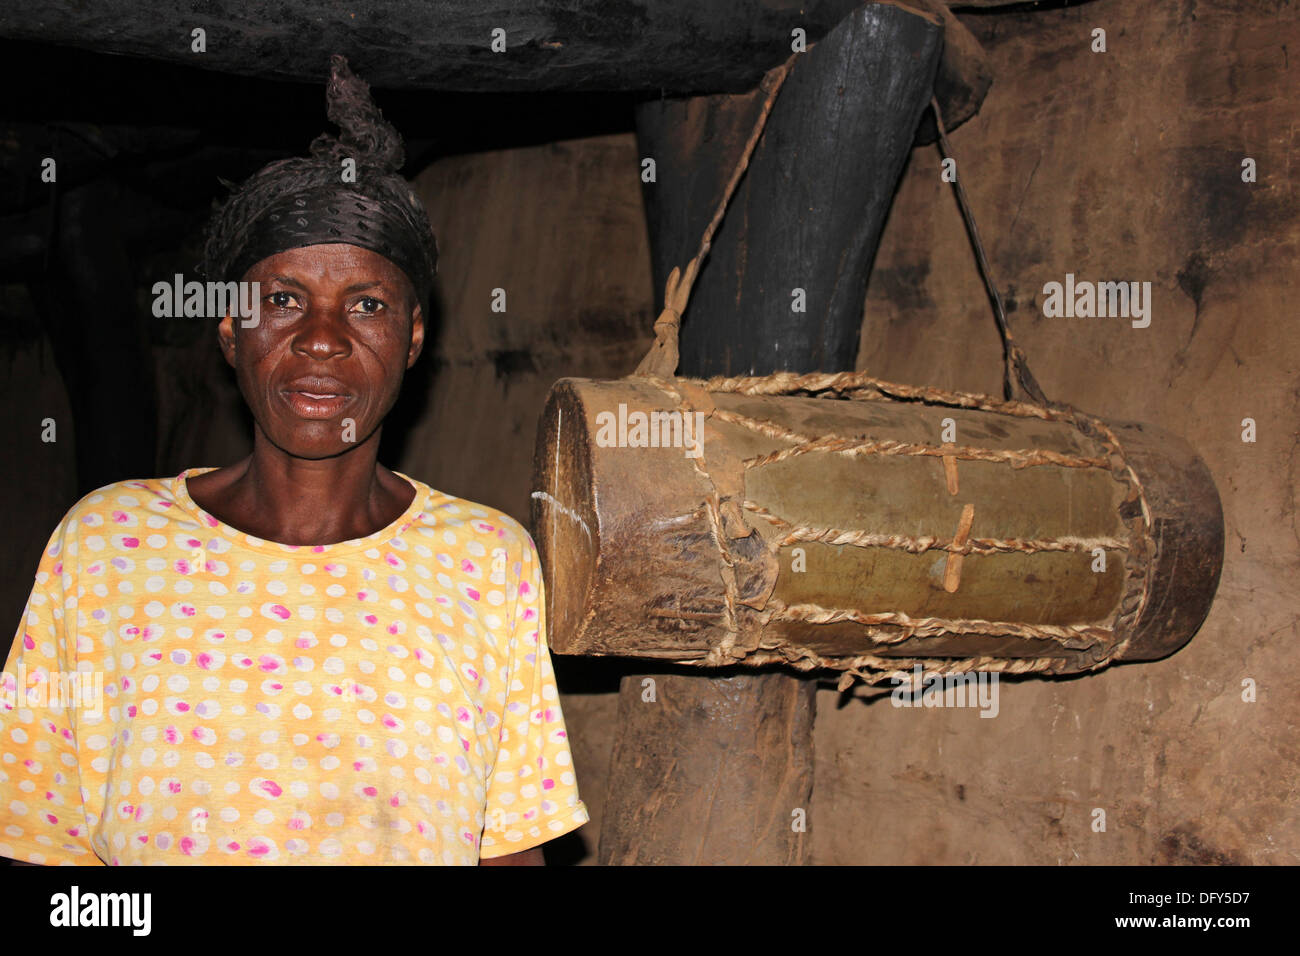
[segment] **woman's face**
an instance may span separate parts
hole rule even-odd
[[[372,438],[398,397],[404,373],[418,358],[424,338],[423,317],[408,276],[383,255],[348,244],[321,244],[289,250],[261,260],[248,270],[242,281],[260,283],[260,314],[254,326],[227,315],[221,322],[219,335],[226,360],[234,367],[239,387],[260,430],[274,445],[295,458],[318,459],[339,455]]]

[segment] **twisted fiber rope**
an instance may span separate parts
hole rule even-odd
[[[1130,493],[1125,500],[1137,500],[1142,520],[1135,518],[1127,522],[1132,536],[1131,551],[1141,561],[1129,567],[1126,561],[1127,579],[1125,591],[1112,623],[1112,629],[1117,633],[1126,632],[1124,639],[1090,669],[1094,670],[1127,651],[1134,633],[1133,623],[1140,618],[1150,601],[1154,578],[1149,572],[1158,554],[1158,546],[1153,534],[1153,522],[1148,501],[1142,484],[1123,454],[1118,438],[1105,422],[1079,412],[1074,423],[1081,431],[1102,443],[1112,455],[1112,476],[1128,485]]]
[[[1035,402],[1045,406],[1060,407],[1047,399],[1030,371],[1026,354],[1014,340],[999,291],[993,277],[963,185],[958,177],[954,177],[953,184],[961,214],[969,235],[986,291],[994,308],[994,316],[1004,348],[1004,392],[1009,398],[1017,387]],[[952,154],[937,98],[932,96],[930,102],[938,133],[937,144],[942,156],[949,158]]]
[[[1107,449],[1112,476],[1129,488],[1128,500],[1137,500],[1143,520],[1129,522],[1130,530],[1142,546],[1135,548],[1130,541],[1129,550],[1149,563],[1155,556],[1156,550],[1150,506],[1140,481],[1124,455],[1118,438],[1106,423],[1063,403],[1054,403],[1049,407],[1016,401],[1004,401],[980,394],[887,382],[860,372],[798,374],[788,371],[760,377],[715,377],[698,383],[707,391],[753,395],[786,395],[801,392],[818,393],[831,392],[844,393],[854,400],[899,400],[918,401],[1067,423]],[[1115,625],[1132,623],[1149,604],[1152,581],[1144,565],[1128,569],[1129,583]],[[773,423],[736,416],[733,420],[738,424],[758,423],[758,432],[775,437],[787,437],[771,433],[782,429]],[[1114,651],[1119,654],[1130,645],[1127,637]],[[1140,591],[1140,598],[1134,603],[1133,594]]]
[[[839,436],[811,437],[766,419],[761,419],[717,408],[711,417],[746,428],[768,437],[794,442],[794,446],[747,460],[746,464],[754,467],[766,465],[797,455],[820,451],[854,455],[861,454],[914,455],[1010,463],[1014,469],[1050,464],[1079,468],[1110,468],[1110,461],[1105,458],[1071,456],[1045,450],[1029,449],[991,449],[972,446],[946,446],[886,439],[849,439]]]
[[[1054,465],[1076,468],[1109,468],[1109,461],[1104,458],[1085,458],[1067,455],[1045,450],[1025,449],[989,449],[970,446],[957,446],[942,448],[936,445],[888,439],[853,439],[836,436],[828,436],[746,460],[746,465],[753,467],[762,467],[804,454],[823,452],[854,456],[871,454],[888,455],[923,456],[1009,463],[1015,469],[1043,465]]]
[[[704,465],[704,444],[702,436],[696,436],[700,443],[700,455],[691,459],[696,472],[704,479],[708,489],[705,506],[711,534],[718,551],[719,573],[724,585],[724,624],[726,632],[721,643],[710,650],[704,661],[711,666],[719,666],[745,656],[743,649],[738,655],[733,652],[739,632],[736,609],[738,598],[734,557],[726,543],[727,538],[722,525],[720,496],[715,483]],[[696,411],[671,379],[645,374],[647,379],[672,397],[678,409],[685,415]]]
[[[702,387],[711,392],[728,392],[754,396],[769,395],[786,395],[802,392],[816,393],[861,390],[880,395],[866,394],[854,397],[863,398],[884,397],[889,399],[912,400],[1049,420],[1061,420],[1069,416],[1057,409],[1018,401],[1003,401],[983,394],[946,390],[931,386],[915,386],[878,379],[863,372],[811,373],[778,372],[768,376],[713,377],[699,382]]]
[[[892,658],[875,655],[859,655],[849,658],[825,658],[805,648],[783,645],[777,648],[755,652],[746,659],[751,665],[782,664],[803,672],[822,670],[836,670],[842,672],[837,687],[841,692],[851,686],[855,678],[868,685],[874,685],[890,679],[910,682],[914,667],[920,665],[925,672],[946,676],[980,671],[1014,675],[1031,673],[1054,674],[1065,672],[1070,666],[1070,658],[994,658],[985,656],[963,659]],[[702,658],[679,663],[700,667],[707,666]]]
[[[991,636],[1011,636],[1027,639],[1054,640],[1072,650],[1083,650],[1103,644],[1112,636],[1110,631],[1094,625],[1036,625],[1013,622],[995,622],[976,619],[953,619],[934,617],[914,618],[902,612],[892,611],[873,613],[844,608],[827,608],[811,603],[785,605],[777,599],[770,599],[768,609],[763,612],[764,623],[777,620],[817,624],[850,621],[868,627],[871,640],[878,644],[897,644],[913,638],[927,638],[958,634],[979,634]],[[877,633],[874,629],[883,626],[900,628],[899,633],[889,634]]]
[[[1136,475],[1124,459],[1116,436],[1105,424],[1067,406],[1053,409],[928,387],[923,389],[880,382],[860,373],[808,374],[778,373],[772,376],[709,380],[703,384],[708,391],[774,395],[800,391],[860,389],[867,380],[878,394],[914,398],[1066,423],[1107,447],[1107,459],[1056,456],[1075,462],[1075,467],[1110,467],[1113,477],[1127,484],[1141,506],[1143,526],[1132,530],[1142,536],[1150,526],[1150,509]],[[1111,644],[1116,632],[1092,625],[1059,626],[931,618],[914,619],[900,612],[869,613],[854,609],[825,608],[811,603],[789,607],[770,600],[762,621],[795,620],[816,624],[850,620],[867,627],[871,641],[890,645],[916,637],[963,633],[1054,640],[1072,650],[1102,648],[1107,651],[1091,669],[1102,666],[1128,646],[1128,638],[1117,646]],[[994,553],[1005,550],[1030,552],[1092,549],[1129,550],[1132,543],[1119,538],[975,539],[955,548],[949,539],[912,538],[849,530],[805,528],[790,524],[747,500],[743,507],[790,529],[784,543],[794,540],[828,540],[832,542],[903,548],[915,552],[936,548],[961,553]],[[739,658],[755,665],[771,658],[771,654],[735,652],[737,631],[734,559],[726,547],[720,519],[717,489],[698,459],[692,459],[713,492],[707,510],[719,553],[725,588],[727,637],[700,662],[700,666],[717,666]],[[1011,673],[1047,672],[1063,670],[1068,658],[1005,659],[996,669],[977,665],[971,660],[948,663],[945,674],[994,669]],[[1115,616],[1116,627],[1139,616],[1149,597],[1150,580],[1142,568],[1129,571],[1129,584]],[[813,439],[770,421],[715,409],[713,416],[772,437],[814,445],[827,439]],[[893,664],[868,655],[831,664],[822,658],[805,669],[826,665],[865,679],[862,669]],[[653,378],[660,388],[672,395],[684,411],[694,411],[670,379]],[[884,625],[902,629],[888,636],[875,629]],[[940,458],[943,450],[935,446],[921,446]],[[779,649],[782,661],[791,662],[784,647]],[[747,467],[765,459],[747,460]]]
[[[744,427],[768,437],[791,441],[798,443],[808,443],[816,440],[813,436],[808,436],[766,419],[758,419],[731,411],[715,407],[712,417],[728,423]]]
[[[1142,518],[1129,521],[1130,540],[1109,537],[1024,540],[973,539],[961,548],[962,553],[993,553],[1004,549],[1021,551],[1090,550],[1095,547],[1130,552],[1143,562],[1126,568],[1126,587],[1109,630],[1094,626],[1065,627],[984,622],[975,632],[1055,640],[1105,651],[1087,670],[1102,668],[1130,645],[1133,623],[1149,603],[1152,578],[1146,571],[1154,553],[1150,507],[1140,481],[1124,456],[1117,436],[1105,423],[1064,404],[1048,407],[999,400],[976,394],[888,383],[860,373],[777,374],[773,376],[714,378],[702,383],[708,391],[760,395],[833,392],[848,393],[852,400],[917,400],[1065,423],[1105,447],[1107,458],[1074,458],[1074,466],[1109,467],[1113,478],[1129,487],[1128,499],[1138,501]],[[868,654],[854,659],[827,660],[806,650],[781,647],[776,655],[762,652],[749,655],[751,665],[778,659],[792,664],[792,655],[803,669],[830,668],[844,671],[850,684],[855,677],[872,684],[891,676],[895,662]],[[952,550],[951,541],[872,534],[868,532],[793,526],[747,500],[744,507],[788,528],[786,540],[814,540],[915,549],[922,545]],[[1041,658],[1025,659],[979,659],[925,664],[943,674],[993,669],[1009,673],[1060,673],[1072,658]],[[853,609],[825,609],[812,604],[783,610],[771,604],[764,620],[789,619],[789,614],[812,624],[851,619],[872,628],[885,620]],[[722,419],[768,436],[810,445],[824,439],[812,439],[770,421],[727,412]],[[912,623],[920,630],[955,633],[963,623],[931,618]],[[1111,644],[1122,626],[1127,635],[1119,644]],[[873,641],[882,642],[877,632],[869,633]],[[905,614],[892,622],[902,627]],[[751,459],[747,466],[766,459]]]
[[[684,273],[675,266],[666,283],[663,309],[654,324],[655,340],[633,374],[639,376],[674,376],[679,360],[679,328],[698,272],[711,247],[712,238],[723,218],[733,194],[751,159],[779,91],[800,53],[793,53],[785,63],[766,73],[760,85],[766,92],[758,117],[711,220],[706,228],[696,255],[688,264]]]
[[[1128,539],[1109,537],[1086,538],[1070,536],[1041,539],[1022,539],[973,538],[961,545],[952,544],[956,538],[884,534],[852,529],[824,528],[791,524],[760,505],[748,500],[742,504],[745,509],[759,515],[787,533],[785,537],[773,539],[769,547],[773,550],[801,541],[814,541],[832,545],[850,545],[863,548],[882,547],[902,550],[912,553],[922,553],[929,550],[943,550],[951,553],[988,555],[1009,552],[1089,552],[1096,548],[1125,552],[1130,548]]]

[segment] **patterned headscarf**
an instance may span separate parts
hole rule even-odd
[[[331,56],[331,76],[327,88],[327,116],[339,127],[341,136],[319,135],[310,146],[311,158],[292,158],[268,164],[236,189],[208,223],[202,268],[209,281],[238,281],[257,261],[290,249],[325,243],[348,243],[385,255],[409,277],[426,312],[436,270],[437,244],[423,205],[398,172],[405,158],[401,138],[376,107],[365,82],[352,74],[343,55]],[[345,180],[346,159],[355,162],[355,175]]]

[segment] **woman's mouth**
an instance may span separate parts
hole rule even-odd
[[[285,390],[282,394],[290,408],[300,417],[310,419],[329,419],[335,417],[352,400],[352,396],[344,394],[323,393],[295,390]]]

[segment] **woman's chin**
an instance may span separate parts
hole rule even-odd
[[[342,441],[339,428],[318,429],[314,428],[300,428],[290,434],[266,432],[267,436],[276,447],[292,457],[310,460],[318,460],[336,457],[355,449],[359,443]],[[316,432],[326,432],[323,434],[312,434]]]

